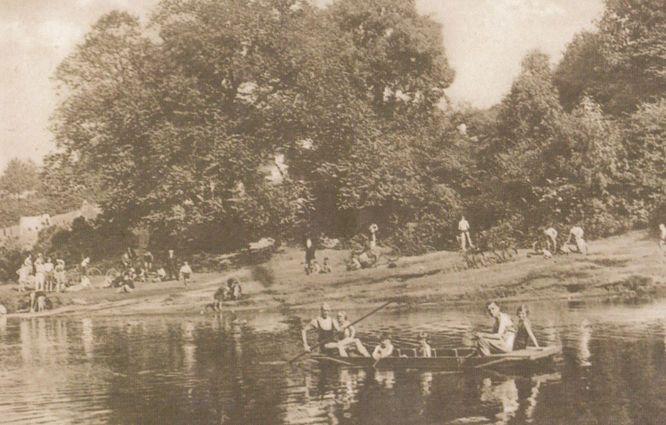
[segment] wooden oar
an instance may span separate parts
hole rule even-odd
[[[340,330],[344,330],[358,323],[389,305],[395,302],[397,300],[391,300],[373,310],[355,321],[344,327]],[[304,350],[302,352],[288,361],[288,365],[299,359],[305,355],[311,352],[312,350],[308,351]],[[326,340],[321,342],[314,348],[317,349],[328,343],[334,340]]]

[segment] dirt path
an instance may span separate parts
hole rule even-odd
[[[589,255],[570,254],[549,259],[527,256],[527,251],[521,251],[514,261],[478,269],[458,271],[463,263],[460,255],[452,252],[438,252],[416,257],[400,258],[395,269],[385,267],[349,272],[344,269],[344,261],[348,255],[347,251],[324,250],[318,252],[320,258],[329,257],[334,273],[306,276],[303,271],[303,253],[295,249],[287,249],[264,264],[222,273],[195,274],[194,280],[187,289],[180,282],[150,283],[139,284],[132,294],[117,294],[114,289],[96,288],[57,295],[58,308],[38,315],[67,314],[171,314],[199,312],[210,302],[215,291],[228,277],[237,276],[243,283],[244,299],[239,302],[229,302],[226,307],[230,310],[256,310],[273,311],[315,307],[323,301],[348,308],[376,305],[392,298],[399,298],[402,305],[479,303],[491,299],[512,301],[541,299],[576,299],[589,297],[604,298],[616,297],[637,298],[666,294],[666,256],[660,252],[654,240],[647,238],[645,232],[637,231],[619,236],[591,242]],[[0,289],[0,301],[12,312],[18,297],[13,285],[3,285]]]

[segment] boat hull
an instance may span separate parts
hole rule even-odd
[[[550,360],[561,352],[561,347],[553,346],[544,347],[519,350],[504,354],[499,354],[483,357],[475,356],[473,350],[468,349],[452,350],[440,350],[432,357],[420,357],[416,356],[410,357],[408,353],[400,353],[396,356],[381,359],[377,362],[373,358],[359,357],[342,357],[322,355],[314,355],[310,358],[322,364],[346,367],[351,367],[389,369],[417,369],[455,371],[469,369],[477,369],[497,365],[517,365],[521,366],[532,365],[537,365]]]

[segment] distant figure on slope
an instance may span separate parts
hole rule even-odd
[[[569,233],[569,236],[567,240],[566,245],[570,245],[572,238],[573,238],[579,253],[587,255],[588,251],[586,242],[584,239],[584,233],[583,228],[577,225],[572,227]]]
[[[558,233],[556,229],[555,230],[552,226],[547,228],[543,232],[546,239],[546,249],[552,253],[557,253],[557,239]]]
[[[379,229],[378,230],[378,225],[374,223],[372,223],[369,228],[370,235],[369,242],[369,247],[372,251],[373,250],[375,249],[377,244],[376,239],[376,234]]]
[[[471,249],[473,246],[470,235],[470,227],[469,222],[465,219],[464,214],[458,224],[459,235],[459,239],[462,251],[467,251],[467,244]]]
[[[187,261],[184,261],[184,262],[180,269],[179,274],[180,279],[183,280],[184,286],[187,287],[192,275],[192,270],[190,266]]]
[[[662,223],[660,224],[659,225],[660,233],[659,248],[663,250],[666,245],[666,224]]]
[[[311,266],[312,268],[312,261],[315,260],[316,252],[316,247],[314,242],[312,238],[308,235],[305,240],[304,244],[305,252],[305,268],[306,274],[310,274],[312,271]]]
[[[169,280],[173,280],[177,278],[178,274],[177,273],[177,260],[174,251],[175,250],[169,249],[166,261],[167,265],[167,270],[168,278]]]

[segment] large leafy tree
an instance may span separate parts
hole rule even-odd
[[[54,128],[60,151],[59,164],[89,175],[98,186],[106,216],[127,227],[146,222],[159,235],[186,234],[231,239],[238,243],[264,233],[282,233],[302,221],[327,220],[327,213],[345,208],[363,208],[346,202],[347,194],[359,188],[356,179],[334,179],[326,170],[372,167],[377,158],[359,154],[371,145],[383,150],[378,157],[390,160],[396,151],[412,153],[404,140],[394,146],[385,113],[387,104],[402,102],[407,110],[428,116],[453,77],[441,48],[438,26],[416,14],[413,2],[383,1],[380,5],[369,2],[371,15],[355,22],[364,29],[379,23],[383,6],[391,10],[390,29],[368,32],[376,41],[373,48],[358,37],[357,29],[345,26],[342,11],[354,5],[343,1],[322,12],[301,0],[218,1],[162,0],[147,30],[131,15],[115,11],[99,20],[78,49],[60,65],[56,77],[62,84],[66,96],[54,116]],[[365,196],[376,204],[395,202],[388,195],[412,180],[397,162],[384,168],[390,175],[365,187]],[[281,153],[289,170],[280,185],[268,181],[261,169]],[[401,96],[371,96],[380,83],[382,92]],[[401,58],[406,60],[399,72],[394,70]],[[397,186],[386,192],[385,182]]]
[[[25,192],[34,191],[38,189],[40,183],[39,176],[39,168],[33,161],[14,158],[8,162],[0,178],[0,191],[4,192],[18,201]]]
[[[598,24],[596,32],[584,32],[577,35],[568,47],[563,58],[558,67],[556,80],[561,93],[564,104],[569,107],[573,106],[585,95],[591,96],[607,111],[617,115],[628,112],[633,112],[643,102],[654,101],[664,96],[666,84],[666,49],[664,42],[666,35],[666,10],[662,0],[606,0],[605,12]]]

